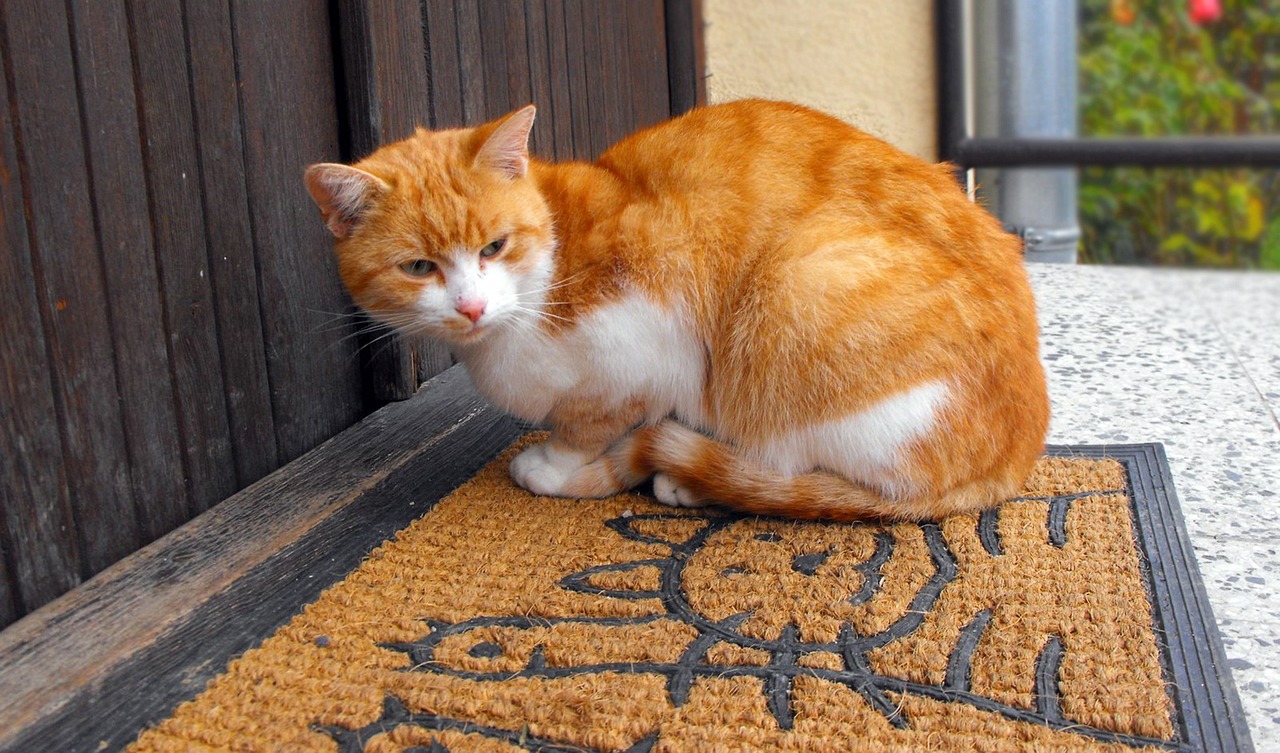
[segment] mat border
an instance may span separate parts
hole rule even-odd
[[[337,437],[13,625],[0,634],[0,752],[118,750],[201,691],[234,658],[289,621],[300,608],[353,571],[368,552],[419,517],[529,429],[483,402],[464,370],[457,366],[427,383],[411,400],[389,405]],[[1187,745],[1213,753],[1252,753],[1253,747],[1181,515],[1162,445],[1048,446],[1049,455],[1114,458],[1127,466],[1138,532],[1144,541],[1155,620],[1176,630],[1175,640],[1162,642],[1182,715],[1178,722]],[[1184,689],[1205,688],[1203,701]]]
[[[1118,460],[1124,466],[1136,531],[1142,543],[1143,565],[1156,627],[1171,693],[1175,696],[1181,742],[1192,750],[1208,753],[1255,753],[1238,692],[1229,670],[1223,644],[1187,530],[1163,444],[1157,442],[1108,445],[1048,445],[1045,454],[1054,457],[1081,457]]]

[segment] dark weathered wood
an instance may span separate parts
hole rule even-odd
[[[524,50],[527,65],[530,102],[536,104],[538,109],[537,121],[530,137],[530,151],[533,156],[543,159],[551,159],[554,154],[555,128],[555,112],[550,92],[552,86],[547,47],[546,22],[546,0],[532,0],[525,4],[523,9],[526,32]]]
[[[3,516],[0,516],[0,626],[8,625],[18,618],[19,612],[18,596],[12,589],[12,581],[4,555],[7,548],[4,543],[9,537]]]
[[[478,398],[464,371],[459,368],[440,376],[409,401],[392,404],[309,453],[0,634],[0,750],[96,751],[123,747],[148,723],[153,723],[199,691],[235,655],[255,645],[329,585],[347,575],[373,547],[422,514],[524,431]]]
[[[133,503],[105,292],[96,243],[66,6],[41,0],[16,0],[0,4],[3,17],[5,66],[11,88],[9,102],[20,159],[33,275],[47,353],[46,368],[52,379],[67,484],[76,517],[76,528],[43,528],[62,539],[58,544],[72,550],[78,536],[81,568],[96,572],[138,547],[141,537]],[[34,496],[15,500],[21,516],[46,515],[47,499]],[[42,461],[19,448],[19,464]],[[28,329],[9,333],[10,337],[30,337]],[[52,414],[33,418],[39,422],[54,420]]]
[[[598,3],[585,0],[579,3],[580,23],[580,42],[587,67],[587,73],[584,91],[590,126],[590,159],[594,160],[615,140],[617,125],[615,115],[607,107],[608,87],[615,84],[617,79],[616,68],[612,60],[618,51],[609,48],[602,33],[602,14],[607,11]]]
[[[262,3],[255,0],[233,0],[231,5],[245,155],[247,195],[258,262],[259,283],[277,442],[281,461],[292,459],[350,425],[363,412],[358,360],[342,331],[317,329],[315,312],[340,312],[350,304],[338,278],[330,238],[300,180],[306,166],[338,155],[338,134],[328,12],[323,2]]]
[[[424,33],[429,63],[428,72],[432,112],[432,127],[437,129],[461,127],[467,125],[463,109],[463,89],[461,63],[459,56],[457,22],[453,0],[422,0],[422,10],[425,26]]]
[[[598,154],[596,142],[603,139],[592,138],[595,127],[592,118],[592,109],[588,94],[587,82],[589,77],[588,68],[596,64],[588,56],[584,38],[583,17],[583,0],[563,0],[563,41],[566,54],[566,76],[568,87],[569,118],[573,136],[574,159],[593,160]]]
[[[131,468],[132,489],[144,541],[153,540],[189,519],[189,494],[184,479],[182,453],[154,248],[131,62],[128,21],[124,6],[81,0],[70,4],[84,122],[91,125],[85,129],[99,249],[105,278],[123,421]]]
[[[479,0],[456,0],[454,7],[459,59],[459,75],[461,84],[463,120],[465,125],[474,126],[499,113],[487,113],[486,81],[484,76],[483,43],[483,30],[480,25]]]
[[[569,120],[569,102],[566,53],[564,43],[563,0],[544,0],[527,3],[528,51],[533,101],[539,106],[539,115],[531,137],[531,148],[534,154],[543,159],[571,159],[573,155],[572,129]]]
[[[533,99],[530,77],[528,49],[528,32],[524,5],[517,3],[481,3],[479,7],[480,27],[482,31],[482,56],[488,117],[495,118],[531,103]]]
[[[81,568],[66,478],[51,375],[47,366],[47,348],[35,285],[24,202],[24,171],[19,162],[10,107],[0,107],[0,330],[8,334],[0,339],[0,488],[5,496],[0,508],[0,549],[4,549],[6,608],[0,607],[0,628],[27,610],[35,608],[79,583]],[[10,102],[6,79],[0,75],[0,102]],[[0,52],[7,60],[11,45],[7,38],[0,39]]]
[[[366,156],[379,146],[407,137],[416,127],[430,125],[430,106],[425,56],[426,52],[421,7],[390,1],[339,0],[338,6],[347,97],[350,109],[351,159],[356,160]]]
[[[230,12],[227,0],[185,0],[186,24],[197,141],[200,152],[200,175],[217,325],[222,338],[221,357],[231,444],[234,453],[237,487],[244,487],[280,466],[275,434],[253,240],[245,182],[246,167],[241,129]],[[330,320],[318,314],[318,326],[329,326]]]
[[[645,0],[626,4],[626,24],[629,46],[629,68],[632,81],[631,94],[633,105],[633,128],[637,129],[663,121],[671,116],[664,7],[662,3]]]
[[[701,0],[664,0],[671,114],[675,115],[706,103],[705,60],[702,5]]]
[[[188,517],[220,501],[237,488],[222,374],[200,182],[201,176],[187,63],[187,43],[181,6],[168,0],[130,0],[128,5],[137,79],[140,125],[143,136],[143,157],[147,174],[152,232],[157,253],[174,387],[177,396],[191,511]]]
[[[623,0],[623,2],[605,4],[591,3],[598,14],[597,20],[602,62],[601,69],[601,92],[606,125],[605,144],[606,149],[633,131],[635,121],[632,106],[637,81],[631,76],[629,50],[630,46],[626,12],[627,6],[644,0]]]

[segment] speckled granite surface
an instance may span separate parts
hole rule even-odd
[[[1038,264],[1029,267],[1039,306],[1043,358],[1048,371],[1053,414],[1050,443],[1092,443],[1162,442],[1165,446],[1183,510],[1257,751],[1280,750],[1280,559],[1280,335],[1280,274],[1186,271]]]

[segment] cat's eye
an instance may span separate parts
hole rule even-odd
[[[437,266],[434,262],[423,259],[419,259],[408,262],[401,263],[399,267],[402,271],[411,276],[416,277],[424,277],[430,274],[436,270]]]
[[[507,240],[505,237],[494,241],[484,247],[480,252],[481,258],[491,258],[499,254],[506,246]]]

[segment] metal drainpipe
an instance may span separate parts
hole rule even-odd
[[[967,0],[972,79],[969,83],[973,105],[973,136],[1047,137],[1074,137],[1077,132],[1077,8],[1075,0]],[[1077,212],[1077,171],[1073,168],[1005,168],[976,170],[979,196],[1007,227],[1025,240],[1027,261],[1075,263],[1080,233]]]

